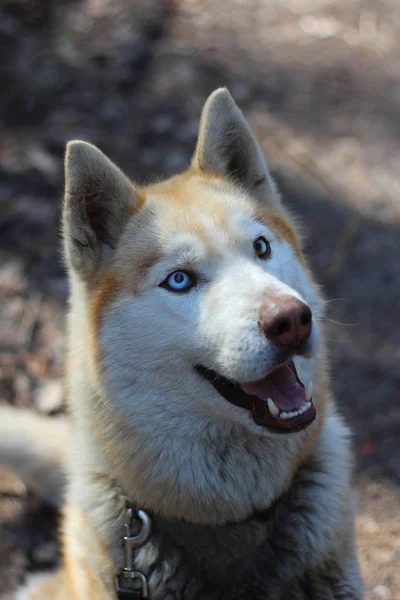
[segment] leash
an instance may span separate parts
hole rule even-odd
[[[148,540],[151,530],[151,522],[150,518],[146,512],[140,509],[137,512],[137,516],[141,524],[141,529],[137,535],[133,536],[131,532],[133,515],[133,508],[127,509],[126,521],[124,525],[125,533],[123,537],[124,559],[124,566],[115,573],[115,587],[117,600],[144,600],[149,598],[147,579],[144,574],[139,571],[133,569],[134,552]]]

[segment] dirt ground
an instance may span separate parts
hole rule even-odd
[[[400,350],[400,65],[399,61],[400,7],[397,0],[200,0],[135,0],[77,0],[70,2],[43,0],[3,0],[0,5],[0,400],[53,415],[63,410],[63,329],[67,283],[60,256],[59,221],[63,182],[62,160],[66,140],[79,137],[95,143],[138,182],[185,168],[195,144],[200,109],[208,93],[218,86],[227,85],[243,109],[262,144],[286,200],[304,223],[306,250],[327,297],[334,387],[339,405],[353,431],[359,504],[357,531],[367,599],[400,600]],[[27,571],[53,567],[58,557],[56,512],[9,474],[0,472],[0,597],[6,600]]]

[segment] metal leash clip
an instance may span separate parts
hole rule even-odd
[[[141,528],[139,534],[135,536],[131,536],[131,526],[133,514],[132,507],[127,512],[127,522],[124,524],[125,534],[123,538],[124,546],[124,567],[116,572],[115,578],[116,596],[118,600],[140,600],[149,598],[148,591],[148,586],[146,578],[142,573],[133,569],[134,551],[146,542],[150,535],[151,529],[151,521],[147,513],[140,509],[136,512],[141,524]]]

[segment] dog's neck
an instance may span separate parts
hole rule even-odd
[[[298,452],[303,448],[298,440],[270,439],[252,435],[243,428],[221,424],[207,423],[199,436],[189,436],[177,430],[173,440],[169,431],[162,431],[158,420],[153,422],[150,414],[145,431],[123,420],[116,422],[115,415],[109,414],[111,402],[103,403],[97,414],[92,416],[93,435],[96,447],[107,467],[107,473],[112,473],[126,496],[133,497],[137,505],[168,519],[173,519],[205,525],[216,525],[245,521],[254,513],[268,509],[275,500],[287,488],[300,461]],[[185,424],[186,430],[200,428],[198,421]],[[106,428],[107,423],[112,423],[111,427]]]
[[[346,461],[348,449],[344,439],[345,431],[339,421],[334,417],[308,458],[299,469],[284,494],[277,497],[265,513],[255,513],[235,523],[216,526],[195,524],[183,520],[166,518],[150,511],[152,522],[152,532],[148,541],[136,554],[134,567],[146,575],[151,585],[154,600],[162,599],[167,585],[176,591],[176,598],[214,597],[203,586],[205,581],[228,588],[241,585],[261,563],[268,585],[282,585],[281,579],[288,568],[300,573],[316,564],[333,545],[332,535],[336,535],[339,523],[343,522],[343,507],[347,504],[348,476]],[[110,474],[99,473],[87,484],[86,497],[82,499],[86,513],[93,522],[105,545],[111,548],[112,570],[123,566],[122,539],[126,514],[126,494]],[[193,596],[182,591],[189,579],[193,588]]]
[[[166,518],[149,510],[152,526],[152,531],[149,539],[135,555],[134,568],[144,573],[151,585],[152,595],[155,599],[164,598],[163,592],[158,596],[153,593],[154,587],[162,589],[166,580],[171,576],[179,598],[183,597],[183,584],[181,570],[188,575],[188,567],[197,598],[202,580],[218,581],[222,583],[230,578],[233,565],[238,562],[243,567],[249,563],[250,558],[269,538],[276,519],[283,506],[284,494],[263,511],[256,512],[237,522],[215,526],[194,524],[183,520]],[[93,554],[93,568],[103,580],[105,586],[112,580],[111,574],[125,565],[122,544],[126,519],[127,496],[120,483],[111,476],[110,471],[100,470],[94,472],[84,468],[92,464],[101,465],[99,458],[94,457],[88,443],[86,447],[87,455],[81,457],[79,479],[75,473],[68,490],[69,503],[80,505],[83,509],[84,518],[90,522],[98,535],[102,546],[109,548],[109,561],[108,572],[98,566],[100,563]],[[237,576],[240,571],[236,568]]]
[[[247,463],[253,469],[253,485],[270,490],[270,497],[258,508],[270,510],[270,518],[260,519],[256,507],[244,499],[244,507],[236,513],[236,518],[224,520],[222,512],[215,517],[214,507],[218,511],[218,493],[222,504],[226,500],[224,488],[216,489],[215,502],[204,504],[201,487],[197,490],[199,506],[203,507],[202,524],[192,522],[193,508],[188,504],[187,518],[174,518],[140,500],[140,487],[134,476],[129,479],[121,478],[103,451],[108,442],[103,429],[98,426],[88,399],[76,397],[71,459],[70,467],[74,473],[68,491],[68,501],[81,507],[105,547],[109,548],[109,571],[104,571],[105,581],[111,581],[111,573],[123,566],[123,553],[121,547],[126,511],[126,499],[132,497],[139,507],[149,511],[152,519],[152,535],[136,556],[135,567],[149,578],[154,599],[164,598],[165,582],[170,578],[178,598],[192,598],[183,591],[185,582],[181,577],[182,570],[193,583],[193,598],[207,597],[208,590],[202,591],[202,581],[218,582],[227,586],[246,578],[260,558],[268,562],[269,581],[273,581],[288,568],[285,561],[295,556],[299,572],[316,563],[332,544],[332,536],[343,519],[343,506],[347,504],[348,476],[348,446],[345,429],[338,418],[332,413],[325,424],[323,435],[318,438],[310,454],[292,477],[287,467],[288,478],[273,488],[270,484],[269,461],[261,462],[264,457],[245,444],[240,453],[248,452],[245,463],[238,466],[237,481],[246,474]],[[147,482],[157,503],[164,491],[156,480]],[[306,527],[299,527],[299,512],[305,512]],[[286,552],[286,545],[293,545],[293,552]],[[207,480],[201,480],[207,493]],[[275,547],[282,542],[285,549]],[[278,554],[283,563],[276,563]],[[101,398],[95,398],[96,405],[101,402]],[[126,431],[121,430],[121,436],[127,436]],[[172,460],[167,451],[166,461]],[[213,448],[207,447],[203,450],[211,452]],[[191,449],[187,447],[189,461]],[[79,388],[88,390],[88,385]],[[290,531],[290,540],[285,538]],[[177,499],[184,500],[184,494]]]
[[[241,570],[269,539],[277,518],[285,503],[285,495],[282,495],[269,509],[252,515],[247,519],[238,523],[213,526],[192,524],[181,520],[167,519],[152,514],[152,533],[147,543],[136,554],[134,567],[144,573],[147,577],[158,570],[157,580],[162,581],[168,571],[179,583],[180,577],[179,568],[187,572],[187,567],[194,573],[190,576],[193,582],[210,580],[225,585],[231,576],[230,573],[236,564],[236,571]],[[182,562],[189,562],[184,567]]]

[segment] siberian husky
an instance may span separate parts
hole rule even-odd
[[[270,175],[259,144],[227,89],[215,90],[204,106],[196,150],[188,171],[144,188],[134,185],[98,148],[79,140],[67,146],[63,236],[71,288],[68,333],[67,379],[70,425],[65,451],[66,483],[62,515],[63,564],[57,573],[30,578],[17,594],[18,599],[110,600],[114,598],[147,598],[154,600],[295,600],[362,599],[362,589],[354,537],[349,436],[331,396],[322,323],[323,303],[302,251],[300,238]],[[35,483],[54,495],[54,482],[45,467],[57,462],[62,436],[35,417],[3,408],[0,414],[1,429],[16,435],[1,436],[0,451],[17,470],[29,471],[18,439],[28,435],[36,468]]]

